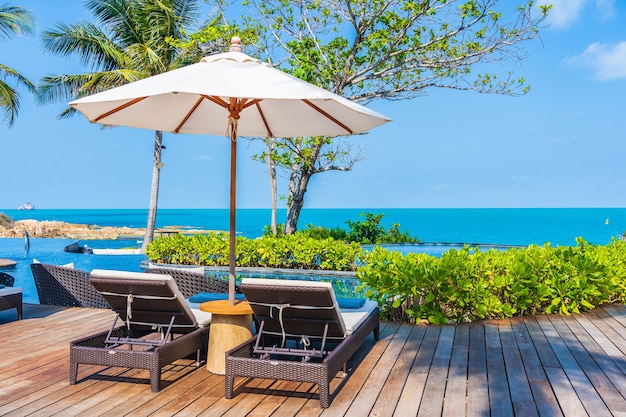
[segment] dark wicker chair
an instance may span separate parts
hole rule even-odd
[[[2,272],[0,272],[0,284],[1,284],[7,287],[13,287],[15,280],[12,276],[6,273]]]
[[[145,369],[149,370],[151,390],[156,393],[160,389],[161,371],[163,367],[180,359],[196,354],[196,365],[200,366],[201,351],[206,350],[209,330],[208,322],[199,322],[200,318],[190,308],[171,277],[161,275],[119,271],[93,270],[90,282],[106,299],[117,316],[110,330],[70,342],[70,384],[76,384],[79,364],[85,364]],[[117,327],[118,320],[122,322],[123,326]]]
[[[344,377],[347,373],[347,362],[372,332],[376,341],[379,337],[379,312],[375,302],[365,302],[363,307],[348,312],[340,310],[330,283],[261,279],[244,279],[241,288],[254,312],[255,318],[260,324],[257,335],[226,353],[225,398],[233,398],[234,379],[238,376],[314,383],[318,385],[320,404],[324,409],[330,406],[330,382],[343,367]]]
[[[227,280],[209,276],[198,272],[187,271],[182,268],[151,268],[144,271],[148,273],[165,274],[172,276],[182,294],[185,298],[189,298],[201,292],[224,293],[229,293],[229,284]],[[241,293],[240,287],[236,286],[235,293]]]
[[[21,288],[12,288],[14,284],[15,280],[12,276],[3,272],[0,272],[0,284],[4,285],[7,288],[0,288],[0,311],[16,308],[18,320],[22,320],[22,293]]]
[[[37,263],[32,263],[31,268],[39,299],[40,304],[66,306],[97,308],[110,308],[109,304],[97,290],[88,282],[91,276],[88,272],[66,267]]]

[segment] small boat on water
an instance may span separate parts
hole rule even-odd
[[[26,202],[28,203],[23,204],[17,208],[19,209],[17,210],[34,210],[35,208],[35,206],[30,202]]]
[[[86,244],[81,246],[79,242],[78,241],[64,247],[64,252],[74,253],[81,254],[93,254],[93,250],[86,245]]]

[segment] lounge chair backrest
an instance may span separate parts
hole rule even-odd
[[[37,263],[32,263],[31,269],[36,286],[40,304],[94,308],[111,308],[107,302],[89,282],[91,275],[87,272],[68,267]]]
[[[342,339],[346,337],[346,328],[331,284],[326,282],[272,279],[244,278],[240,287],[255,314],[255,318],[260,321],[265,321],[265,331],[280,334],[284,333],[295,336],[302,335],[317,337],[322,337],[325,325],[328,325],[327,337],[333,339]]]
[[[189,298],[196,294],[204,292],[221,293],[228,293],[229,289],[229,285],[228,281],[216,277],[212,277],[200,272],[189,271],[181,268],[151,268],[145,271],[148,273],[171,275],[185,298]],[[237,287],[235,292],[240,292]]]
[[[104,296],[113,310],[117,312],[123,321],[129,319],[138,325],[158,324],[167,326],[174,315],[174,329],[181,334],[198,328],[198,324],[193,313],[176,285],[175,281],[170,275],[94,269],[91,273],[92,277],[89,282]]]

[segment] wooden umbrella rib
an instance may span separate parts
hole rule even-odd
[[[145,97],[139,97],[132,100],[103,114],[94,119],[94,121],[98,123],[103,119],[122,110],[135,104],[147,98],[147,96],[143,96]]]
[[[218,105],[225,108],[228,108],[228,103],[221,98],[217,96],[215,96],[203,95],[202,97],[208,100],[213,102]]]
[[[261,100],[255,100],[255,106],[257,109],[262,119],[262,120],[267,132],[267,137],[274,137],[273,133],[270,128],[268,124],[262,109],[261,108],[259,104]]]
[[[303,103],[304,102],[324,116],[345,130],[350,134],[351,134],[355,133],[345,125],[317,106],[310,101],[306,99],[303,99]]]
[[[179,133],[180,130],[184,125],[192,114],[193,114],[204,98],[205,97],[200,97],[194,104],[190,110],[187,113],[178,126],[174,129],[174,133]]]

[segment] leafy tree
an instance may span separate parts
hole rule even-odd
[[[8,83],[7,79],[13,79],[19,85],[24,87],[29,91],[34,93],[36,89],[33,83],[23,76],[16,70],[0,63],[0,107],[4,113],[3,118],[3,124],[12,127],[18,114],[20,104],[18,91]],[[7,40],[22,33],[27,34],[32,34],[34,30],[34,20],[32,14],[27,10],[19,6],[14,6],[7,3],[0,5],[0,41]]]
[[[380,99],[395,100],[410,99],[425,95],[432,87],[510,95],[523,95],[530,89],[525,80],[508,71],[503,74],[488,71],[500,68],[488,64],[517,62],[526,57],[521,44],[536,38],[551,6],[536,6],[535,1],[527,1],[519,5],[509,0],[329,0],[321,2],[314,0],[248,0],[246,10],[256,10],[257,27],[265,29],[260,35],[264,42],[260,51],[276,66],[300,78],[332,91],[356,102],[365,103]],[[295,231],[307,188],[313,175],[332,170],[350,170],[362,157],[361,149],[352,150],[349,144],[323,137],[276,139],[266,154],[257,156],[259,160],[266,160],[268,156],[289,175],[288,194],[288,210],[284,233],[290,234]]]
[[[69,101],[164,72],[182,65],[184,56],[178,48],[172,46],[169,40],[185,38],[186,32],[196,21],[199,9],[197,0],[89,0],[84,3],[98,23],[84,22],[69,24],[59,24],[53,29],[45,31],[43,35],[43,45],[46,50],[62,56],[77,56],[83,64],[92,68],[92,72],[72,75],[64,74],[44,76],[40,89],[40,102],[45,103],[56,101]],[[159,184],[163,143],[162,132],[156,130],[155,135],[153,170],[148,220],[142,250],[152,241],[155,227]],[[75,110],[69,107],[58,117],[62,118],[75,114]]]

